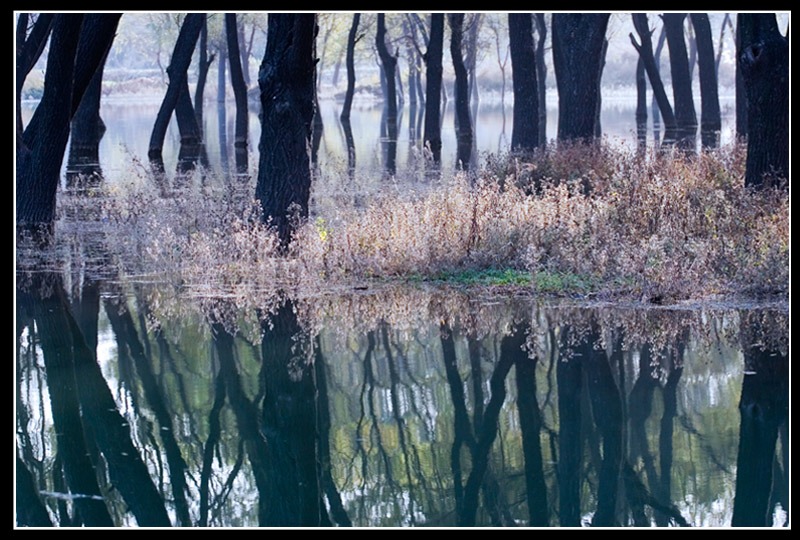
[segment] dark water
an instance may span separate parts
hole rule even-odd
[[[551,305],[528,299],[500,298],[456,290],[405,288],[313,298],[277,300],[256,308],[236,301],[176,294],[176,289],[127,281],[94,281],[73,273],[38,272],[18,274],[16,348],[17,521],[36,524],[36,518],[63,525],[230,527],[351,525],[361,527],[452,526],[783,526],[789,522],[788,365],[788,313],[782,308],[733,306],[684,309]]]

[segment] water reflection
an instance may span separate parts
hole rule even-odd
[[[17,382],[17,524],[90,525],[256,526],[756,526],[788,524],[788,313],[774,308],[681,310],[538,305],[527,300],[473,296],[454,291],[410,289],[320,299],[274,298],[257,305],[223,301],[180,299],[173,291],[137,284],[123,295],[116,284],[87,280],[70,284],[54,271],[18,275]]]

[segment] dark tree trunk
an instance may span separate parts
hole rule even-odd
[[[533,38],[532,13],[510,13],[508,16],[510,53],[512,66],[512,75],[514,99],[511,150],[527,152],[534,150],[539,144],[539,132],[538,89],[536,69],[536,62]]]
[[[181,86],[175,106],[175,116],[179,131],[181,145],[198,145],[202,141],[199,127],[195,115],[195,109],[192,103],[188,82],[185,78],[181,84]]]
[[[225,13],[225,19],[228,55],[230,62],[230,76],[236,104],[234,147],[237,173],[246,174],[248,167],[247,161],[248,141],[248,117],[247,86],[243,74],[237,29],[237,18],[235,13]]]
[[[538,527],[545,527],[549,525],[548,497],[543,466],[543,457],[541,445],[541,433],[543,426],[542,416],[536,397],[536,370],[537,358],[530,358],[524,349],[526,332],[518,332],[516,342],[511,350],[516,358],[515,362],[517,397],[517,405],[524,457],[525,477],[529,521],[527,526]]]
[[[457,166],[465,170],[469,168],[473,134],[472,129],[469,106],[469,96],[468,73],[463,60],[462,51],[463,29],[464,14],[448,14],[451,31],[450,51],[455,73],[455,84],[454,88],[455,100],[455,111],[457,154]]]
[[[71,122],[71,130],[70,145],[66,175],[68,187],[78,187],[77,184],[91,185],[99,183],[101,176],[99,161],[99,144],[106,130],[105,125],[100,116],[100,109],[104,60],[95,73]]]
[[[354,13],[352,22],[348,37],[346,53],[347,89],[346,89],[344,102],[340,118],[344,122],[349,122],[356,81],[354,58],[354,49],[357,38],[358,27],[360,20],[360,13]]]
[[[16,476],[15,504],[16,510],[16,525],[20,527],[51,527],[53,526],[46,508],[39,495],[39,491],[35,483],[33,475],[28,469],[23,461],[17,455],[15,472]]]
[[[223,104],[226,102],[226,67],[228,62],[227,59],[227,50],[225,44],[220,43],[218,46],[218,53],[219,57],[217,83],[217,104]]]
[[[665,124],[665,129],[669,137],[674,137],[676,126],[675,116],[664,88],[653,53],[651,39],[651,33],[647,20],[647,15],[642,13],[638,14],[634,13],[632,16],[633,22],[640,39],[640,43],[636,42],[633,33],[629,35],[632,44],[639,54],[649,79],[652,90]],[[654,117],[654,125],[657,118]]]
[[[423,137],[425,146],[430,148],[434,162],[438,164],[441,159],[441,109],[443,41],[444,37],[444,14],[434,12],[431,16],[431,25],[430,38],[424,58],[426,65],[426,94],[425,121]]]
[[[686,15],[685,13],[664,13],[662,17],[666,33],[669,52],[675,115],[678,132],[678,145],[687,149],[693,149],[695,144],[697,127],[697,120],[693,98],[688,56],[684,36],[683,25]]]
[[[540,145],[545,145],[547,141],[546,127],[547,123],[546,84],[547,68],[545,58],[545,45],[547,30],[544,15],[543,13],[535,13],[534,16],[536,21],[538,35],[536,51],[537,90],[538,100],[539,130],[539,134],[538,141]]]
[[[558,361],[556,369],[559,426],[558,441],[558,469],[559,525],[563,527],[580,527],[581,510],[580,505],[580,497],[583,442],[581,435],[582,409],[581,405],[582,369],[581,354],[570,355],[568,343],[570,328],[563,328],[561,347],[563,357]]]
[[[640,57],[638,58],[636,72],[637,102],[635,117],[637,128],[637,132],[638,148],[644,149],[646,142],[647,112],[647,86],[646,73],[643,59]]]
[[[204,91],[210,66],[215,58],[214,54],[209,56],[208,51],[208,37],[207,18],[203,23],[201,30],[199,41],[199,55],[198,78],[197,85],[195,91],[194,104],[196,121],[200,131],[201,138],[203,137],[204,129],[203,113],[204,103]]]
[[[161,158],[165,136],[171,115],[176,108],[181,92],[188,91],[187,73],[196,44],[206,17],[205,13],[189,13],[185,17],[178,37],[173,52],[167,72],[169,79],[168,87],[155,121],[149,144],[148,157],[152,160],[157,160]]]
[[[659,74],[660,78],[661,58],[664,45],[666,42],[666,34],[664,26],[662,25],[653,55],[654,59],[655,72]],[[656,125],[660,124],[660,114],[661,107],[654,93],[651,105],[652,117],[653,115],[654,130],[656,129]],[[646,15],[644,15],[644,21],[647,21]],[[636,24],[636,18],[634,18],[634,24]],[[636,17],[640,17],[638,14]],[[658,138],[656,135],[656,141]]]
[[[249,88],[250,84],[249,63],[249,58],[252,45],[252,38],[255,31],[253,27],[251,34],[250,47],[245,46],[246,43],[244,31],[244,24],[239,24],[237,20],[237,30],[238,42],[240,45],[238,55],[239,53],[239,60],[242,70],[242,74],[246,89]]]
[[[610,15],[598,13],[586,14],[564,13],[555,13],[552,20],[553,60],[559,98],[559,114],[558,139],[562,141],[576,140],[581,141],[592,141],[595,137],[596,110],[599,98],[599,81],[601,77],[601,63],[606,30]]]
[[[774,510],[770,505],[770,495],[773,488],[773,470],[776,453],[776,445],[780,430],[788,423],[790,414],[789,403],[789,355],[769,345],[765,345],[759,336],[749,334],[745,327],[762,329],[764,312],[753,311],[752,315],[742,314],[741,326],[745,337],[742,344],[744,356],[744,375],[739,406],[740,416],[739,442],[737,459],[735,492],[731,525],[735,527],[766,527],[772,525],[772,514]]]
[[[21,13],[17,22],[16,41],[16,72],[17,136],[20,141],[23,130],[21,111],[21,93],[26,78],[41,55],[51,31],[54,15],[45,13],[39,15],[30,33],[26,37],[29,14]]]
[[[387,123],[394,124],[396,133],[397,113],[396,72],[397,66],[397,57],[390,54],[385,41],[386,37],[385,14],[379,13],[377,17],[376,47],[381,61],[384,79],[386,85],[384,97],[387,114]]]
[[[288,247],[296,217],[302,220],[307,219],[311,180],[309,147],[311,139],[314,112],[315,74],[314,43],[317,31],[316,14],[273,13],[269,16],[267,45],[259,73],[262,110],[261,120],[262,126],[259,148],[259,166],[256,196],[262,205],[263,220],[276,228],[282,245]]]
[[[48,126],[35,136],[30,133],[33,127],[31,122],[26,130],[23,139],[30,138],[31,142],[18,143],[16,152],[17,166],[17,224],[52,223],[55,218],[56,195],[61,164],[69,135],[75,58],[84,15],[56,15],[54,22],[45,78],[44,94],[35,114],[41,117],[40,123]]]
[[[775,15],[740,14],[738,19],[742,40],[737,66],[742,75],[747,107],[747,153],[745,185],[758,188],[777,184],[789,190],[789,39],[780,34]]]
[[[606,57],[608,46],[608,39],[603,39],[599,72],[600,74],[597,80],[597,98],[595,106],[595,121],[594,126],[595,132],[594,134],[595,138],[599,140],[602,136],[601,114],[602,108],[602,75],[605,65]]]
[[[699,72],[701,99],[701,138],[703,147],[712,148],[717,147],[719,143],[719,133],[721,129],[721,118],[717,78],[714,55],[712,34],[709,19],[707,13],[692,13],[690,15],[697,43],[698,66]]]
[[[268,453],[267,465],[271,471],[269,499],[263,524],[269,526],[319,526],[330,525],[330,519],[322,499],[321,482],[318,467],[317,420],[317,392],[313,367],[304,355],[311,352],[309,338],[300,326],[292,302],[288,301],[262,323],[262,383],[265,388],[262,422]]]
[[[17,176],[17,225],[52,224],[55,218],[55,206],[60,170],[69,135],[70,123],[93,76],[105,58],[110,47],[121,15],[117,14],[59,15],[54,18],[50,50],[45,77],[45,91],[39,106],[17,145],[16,154]],[[60,35],[54,36],[57,28]]]

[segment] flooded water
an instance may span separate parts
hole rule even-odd
[[[421,148],[423,118],[422,111],[408,106],[400,108],[396,141],[387,140],[381,103],[364,103],[353,107],[351,118],[354,146],[355,175],[363,177],[382,176],[390,162],[394,164],[394,176],[401,180],[420,175]],[[99,146],[100,166],[106,179],[110,181],[123,181],[130,173],[133,162],[147,164],[148,141],[160,104],[160,95],[142,98],[107,98],[102,103],[100,112],[108,128]],[[489,154],[502,155],[508,151],[513,123],[513,109],[509,95],[504,107],[496,98],[473,108],[475,142],[472,157],[480,164]],[[215,103],[206,103],[204,117],[204,139],[210,167],[215,171],[233,169],[234,153],[233,149],[235,109],[232,102],[221,108]],[[320,106],[323,128],[318,153],[318,163],[321,170],[348,172],[348,157],[346,138],[339,119],[341,104],[331,100],[320,100]],[[601,121],[604,137],[612,145],[633,149],[637,144],[635,117],[635,95],[613,94],[604,97]],[[452,102],[444,106],[442,120],[442,172],[454,171],[456,159],[456,143]],[[722,114],[721,145],[734,141],[735,115],[733,96],[722,96],[721,100]],[[164,166],[167,171],[174,171],[177,167],[180,142],[177,126],[173,118],[164,146]],[[255,169],[260,128],[257,112],[251,102],[249,130],[250,173]],[[558,96],[548,94],[547,128],[548,140],[556,139],[558,116]],[[651,146],[663,136],[663,129],[653,125],[652,116],[648,122],[647,144]],[[36,104],[23,104],[23,116],[26,122]]]
[[[103,232],[89,222],[73,237],[66,214],[56,260],[26,246],[17,246],[15,355],[16,517],[18,526],[355,527],[586,526],[667,527],[787,526],[789,522],[789,329],[787,305],[683,305],[672,307],[559,303],[483,291],[417,286],[359,288],[314,294],[220,295],[138,272],[105,252],[86,248]],[[100,173],[108,183],[123,182],[132,169],[146,169],[147,142],[159,102],[105,102],[102,113],[108,128],[100,146]],[[357,176],[385,170],[388,144],[381,136],[379,107],[353,110]],[[476,122],[477,150],[484,154],[505,151],[511,128],[511,109],[483,106]],[[225,171],[232,167],[232,110],[206,115],[206,143],[210,167]],[[347,171],[347,154],[335,104],[322,102],[324,129],[319,152],[319,169]],[[406,108],[394,148],[398,177],[414,175],[419,135]],[[624,145],[635,145],[633,108],[605,100],[604,131]],[[443,123],[443,170],[454,169],[455,143],[450,109]],[[174,128],[165,145],[164,167],[176,169],[178,136]],[[259,120],[251,114],[250,149],[255,156]],[[556,115],[550,111],[547,130],[555,136]]]
[[[532,526],[781,526],[789,523],[788,366],[788,312],[769,306],[655,308],[544,304],[535,300],[437,288],[408,287],[305,298],[274,298],[259,308],[229,299],[177,294],[174,288],[130,281],[95,281],[74,273],[35,272],[18,275],[16,346],[17,504],[31,524],[216,527],[346,526],[369,527]]]

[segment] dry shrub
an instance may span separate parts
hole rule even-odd
[[[503,268],[581,276],[593,283],[598,294],[667,301],[735,293],[789,295],[789,193],[772,189],[756,192],[743,188],[744,148],[735,146],[691,156],[676,152],[642,154],[601,146],[589,147],[573,146],[537,153],[526,162],[515,156],[489,159],[487,167],[471,177],[461,174],[437,181],[410,183],[376,189],[374,182],[367,197],[354,193],[352,180],[342,173],[339,195],[330,174],[324,178],[325,190],[316,189],[310,219],[300,226],[287,256],[280,256],[274,234],[258,220],[259,210],[252,200],[253,181],[234,183],[199,173],[166,197],[139,171],[126,186],[108,186],[103,194],[105,219],[118,231],[116,238],[141,271],[168,273],[190,288],[227,291],[326,287],[372,278],[429,277],[454,269]]]

